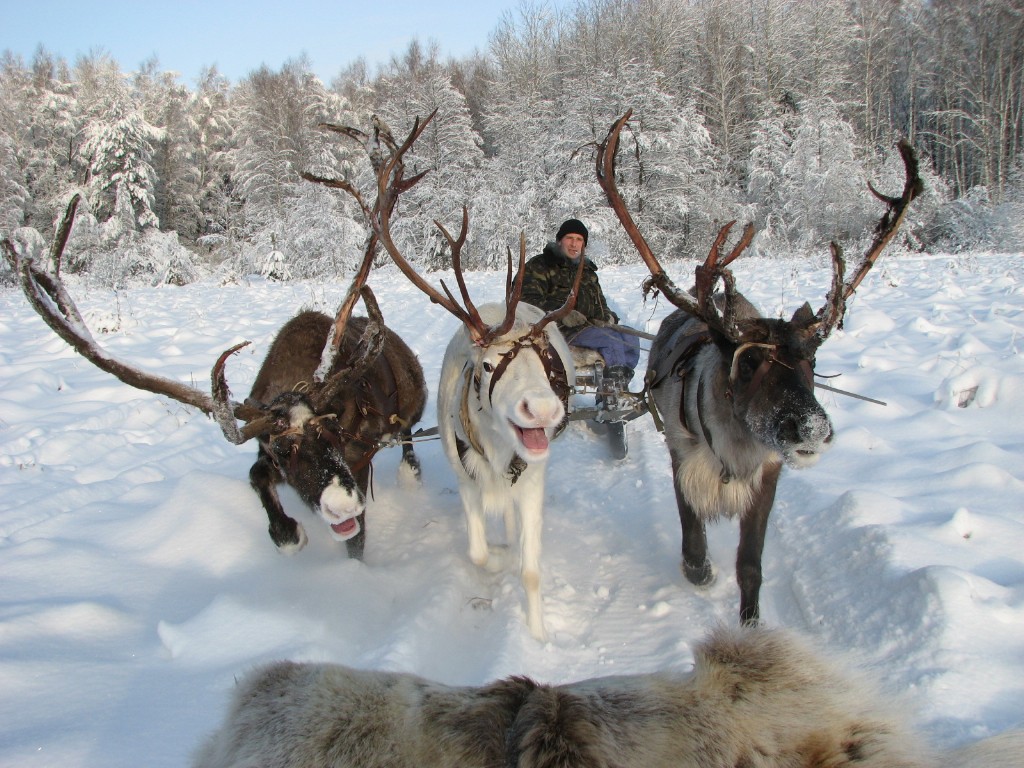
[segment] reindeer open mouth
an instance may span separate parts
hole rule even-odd
[[[832,434],[830,430],[826,437],[818,441],[804,443],[798,447],[790,445],[783,449],[783,456],[786,463],[794,468],[806,468],[815,465],[824,453],[831,447]]]
[[[545,428],[541,427],[524,427],[516,424],[509,419],[509,423],[512,427],[520,444],[533,456],[537,456],[541,454],[546,454],[549,448],[549,438]]]
[[[331,524],[330,527],[337,540],[346,540],[358,534],[360,527],[357,518],[349,518],[341,523],[335,524]]]
[[[331,529],[333,538],[339,541],[344,541],[352,538],[360,532],[361,526],[358,517],[364,510],[365,504],[353,481],[350,488],[340,478],[335,476],[321,494],[319,508],[320,514]]]

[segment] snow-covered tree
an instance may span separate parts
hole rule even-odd
[[[831,241],[861,237],[875,214],[862,164],[857,155],[857,146],[852,126],[840,116],[836,103],[829,98],[808,100],[801,104],[788,159],[784,168],[779,191],[788,242],[792,245],[812,249]]]
[[[485,245],[489,237],[480,225],[475,209],[483,160],[482,141],[473,129],[471,116],[464,96],[454,88],[449,77],[437,66],[411,80],[387,78],[382,82],[379,109],[380,115],[393,130],[397,142],[402,140],[416,118],[424,119],[436,110],[436,115],[406,157],[407,175],[426,170],[427,174],[413,189],[402,197],[395,232],[413,257],[421,260],[428,269],[450,268],[451,256],[447,244],[432,221],[440,221],[456,236],[460,225],[462,206],[469,206],[471,214],[469,235],[462,255],[467,268],[474,268],[481,263],[481,250],[476,244]]]
[[[24,175],[16,156],[14,143],[6,133],[0,133],[0,231],[8,232],[24,224],[26,210],[30,201],[30,194],[25,183]]]
[[[85,139],[80,152],[88,160],[87,192],[91,208],[101,222],[116,216],[132,230],[159,227],[159,219],[153,209],[156,175],[152,166],[154,143],[163,139],[165,132],[148,122],[116,65],[108,61],[100,73],[100,85],[104,88],[99,94],[99,102],[91,119],[85,127]]]
[[[235,106],[239,114],[234,152],[234,189],[244,217],[241,235],[245,241],[240,268],[256,272],[268,254],[278,249],[288,262],[290,273],[298,277],[322,273],[324,266],[359,262],[362,251],[339,253],[338,232],[345,229],[342,198],[300,178],[305,170],[325,177],[337,172],[341,162],[337,137],[318,128],[320,122],[352,122],[343,102],[336,94],[330,93],[310,71],[309,62],[304,58],[287,62],[278,73],[264,67],[250,74],[234,92]]]
[[[192,96],[188,107],[195,161],[196,183],[196,198],[194,203],[198,210],[199,221],[197,243],[215,253],[230,252],[232,237],[238,225],[237,206],[232,202],[233,172],[231,152],[234,146],[234,118],[231,108],[230,83],[214,67],[204,69],[199,78],[196,91]]]
[[[132,81],[134,94],[143,116],[149,124],[159,127],[160,135],[153,143],[153,165],[155,176],[153,209],[162,229],[176,232],[188,242],[194,242],[201,230],[202,220],[199,204],[200,165],[198,157],[199,148],[196,141],[197,127],[193,122],[190,109],[191,93],[179,81],[175,72],[160,71],[156,59],[150,59],[134,74]]]
[[[770,249],[776,242],[784,247],[788,245],[788,232],[785,224],[783,192],[786,169],[792,150],[794,115],[784,110],[771,109],[755,126],[752,137],[748,168],[746,172],[747,184],[747,197],[751,204],[754,215],[753,221],[758,231],[758,246]]]

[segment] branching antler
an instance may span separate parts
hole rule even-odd
[[[232,402],[224,373],[227,359],[250,342],[239,344],[223,352],[211,370],[211,390],[209,394],[180,382],[141,370],[110,355],[94,340],[73,299],[56,272],[51,274],[37,266],[31,258],[22,257],[9,238],[0,242],[0,249],[18,277],[22,290],[30,304],[54,332],[88,361],[131,387],[168,397],[214,417],[228,441],[238,444],[267,431],[276,419],[267,408],[257,404]],[[363,296],[370,320],[358,347],[362,351],[350,364],[335,372],[324,382],[313,387],[310,397],[312,403],[325,402],[337,387],[362,375],[380,352],[383,342],[383,321],[372,294],[365,284],[366,274],[362,271],[356,277],[351,291]],[[50,252],[50,260],[56,267],[60,264],[73,224],[80,198],[76,194],[71,200],[59,225]],[[352,311],[344,303],[335,322],[341,322],[342,313]],[[238,420],[246,423],[239,427]]]
[[[71,296],[59,278],[44,271],[30,258],[21,257],[10,239],[4,239],[0,245],[12,269],[17,275],[23,292],[31,305],[53,331],[77,352],[102,370],[113,375],[123,382],[135,388],[166,396],[209,414],[214,412],[214,404],[211,396],[179,382],[141,371],[111,356],[99,346],[92,336]],[[54,264],[59,263],[73,223],[80,198],[76,194],[71,200],[60,223],[51,250],[51,259]]]
[[[615,156],[621,131],[633,113],[630,109],[612,125],[605,140],[599,145],[596,163],[598,180],[616,214],[652,274],[644,287],[659,289],[672,304],[697,317],[737,341],[739,332],[735,320],[736,291],[734,278],[728,267],[750,243],[754,233],[753,226],[748,224],[740,240],[725,259],[720,258],[720,250],[734,222],[730,222],[721,229],[704,264],[696,268],[694,297],[679,290],[664,271],[638,229],[619,193],[615,181]],[[887,206],[876,228],[874,239],[850,279],[845,281],[845,263],[841,247],[835,241],[830,245],[833,267],[833,281],[825,303],[815,317],[817,344],[823,342],[837,325],[841,325],[846,309],[846,303],[896,233],[904,218],[909,204],[924,188],[919,176],[917,158],[910,144],[904,140],[897,145],[904,163],[906,178],[902,195],[898,197],[885,196],[869,184],[870,192]],[[720,314],[714,300],[714,292],[720,279],[723,283],[724,307]]]
[[[888,196],[881,193],[869,182],[869,189],[874,196],[887,206],[876,227],[873,240],[850,279],[844,282],[845,262],[841,247],[835,242],[830,244],[833,267],[833,281],[824,306],[816,313],[819,324],[817,336],[823,342],[836,326],[841,327],[846,310],[846,303],[871,269],[882,252],[895,235],[904,219],[910,203],[923,191],[923,183],[919,175],[919,166],[915,151],[904,138],[896,144],[904,165],[905,175],[904,189],[899,197]]]
[[[691,294],[678,289],[659,263],[652,250],[640,232],[618,190],[615,178],[615,159],[622,130],[632,115],[632,109],[628,111],[612,124],[606,137],[598,147],[596,158],[597,179],[617,217],[652,275],[645,285],[645,290],[657,289],[674,305],[698,318],[733,340],[738,340],[739,332],[735,323],[736,290],[734,277],[727,267],[749,246],[754,234],[753,225],[748,224],[741,238],[726,258],[721,258],[721,249],[735,221],[721,228],[704,263],[696,268],[695,292]],[[714,293],[719,280],[723,282],[725,297],[724,310],[720,313],[714,301]]]
[[[349,360],[348,364],[332,373],[319,384],[308,396],[315,412],[321,414],[337,393],[344,385],[360,380],[384,349],[386,337],[386,330],[381,311],[373,293],[368,285],[362,285],[359,292],[367,312],[368,322],[358,342],[352,352],[353,358]]]
[[[521,236],[518,278],[513,282],[513,266],[511,252],[508,259],[508,275],[506,281],[506,312],[502,322],[494,326],[487,325],[470,297],[463,275],[461,253],[467,239],[469,223],[468,209],[464,204],[459,234],[455,238],[440,221],[434,220],[450,250],[461,303],[442,280],[440,291],[426,281],[406,259],[392,237],[390,223],[399,196],[417,183],[427,172],[423,172],[408,179],[404,179],[404,156],[436,115],[436,110],[423,120],[416,118],[412,128],[401,145],[397,144],[390,132],[377,117],[373,117],[374,131],[372,135],[351,127],[321,124],[325,128],[361,142],[366,148],[377,178],[377,203],[373,206],[368,206],[353,185],[345,180],[330,180],[304,173],[304,178],[345,191],[358,203],[376,238],[406,277],[434,303],[441,305],[464,324],[476,344],[486,345],[507,332],[515,322],[516,308],[521,296],[526,251],[525,238]],[[538,331],[549,322],[560,319],[574,307],[583,265],[581,260],[576,285],[562,308],[541,320],[536,327]]]

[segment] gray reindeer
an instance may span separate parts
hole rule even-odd
[[[715,629],[695,648],[693,671],[624,675],[549,685],[518,675],[479,686],[454,687],[406,673],[357,669],[336,664],[278,661],[247,672],[238,683],[223,721],[194,752],[192,768],[496,768],[711,768],[1009,768],[1021,765],[1024,731],[1011,730],[952,751],[933,749],[898,710],[898,703],[881,694],[870,680],[790,633],[753,626]]]
[[[848,300],[896,232],[912,199],[923,189],[913,151],[906,142],[899,145],[907,176],[901,197],[887,197],[868,186],[887,207],[870,246],[852,277],[844,282],[845,264],[841,248],[832,243],[833,284],[824,305],[816,314],[806,302],[789,320],[765,318],[737,290],[729,265],[745,250],[754,235],[750,224],[729,255],[720,254],[732,223],[721,229],[703,265],[697,267],[695,286],[689,293],[679,290],[662,268],[634,222],[615,184],[615,156],[621,132],[631,115],[629,111],[613,124],[597,151],[597,177],[615,213],[651,272],[644,291],[658,290],[678,309],[664,319],[650,350],[646,379],[654,405],[663,417],[682,532],[682,567],[687,580],[700,587],[715,578],[707,550],[705,522],[721,517],[739,517],[740,535],[735,570],[740,592],[740,620],[747,624],[758,620],[765,533],[783,463],[797,469],[815,464],[834,438],[831,422],[814,395],[815,352],[842,321]]]

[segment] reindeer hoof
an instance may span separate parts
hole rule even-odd
[[[272,528],[270,532],[271,537],[280,552],[287,555],[295,554],[304,548],[309,541],[302,525],[296,522],[294,530],[285,532],[280,530],[276,531]]]
[[[546,643],[549,638],[545,627],[542,621],[538,624],[530,623],[528,626],[531,636],[540,643]]]
[[[421,487],[422,483],[422,474],[420,465],[417,458],[414,455],[411,461],[404,457],[400,463],[398,471],[399,484],[401,488],[408,490],[415,490]]]
[[[708,585],[714,581],[714,573],[710,561],[706,560],[697,567],[683,561],[683,571],[688,581],[697,586],[704,586]]]
[[[345,541],[347,554],[350,559],[361,561],[363,560],[365,545],[365,528],[358,535]]]

